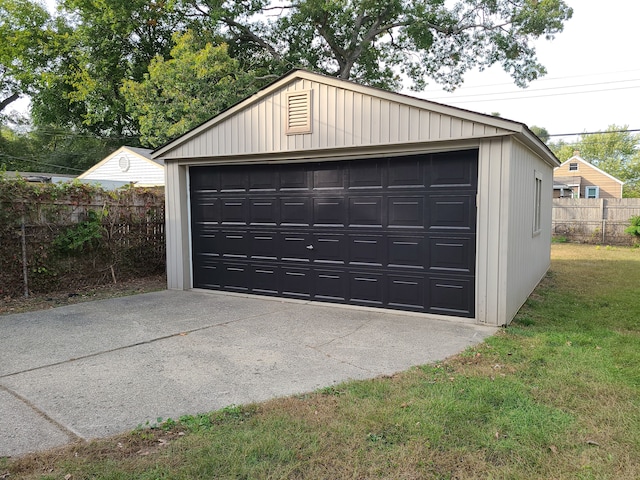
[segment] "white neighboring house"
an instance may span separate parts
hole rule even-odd
[[[152,150],[135,147],[123,146],[77,177],[81,182],[89,181],[105,185],[116,185],[120,186],[131,183],[138,187],[165,186],[164,160],[150,158]]]

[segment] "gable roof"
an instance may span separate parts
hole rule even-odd
[[[99,162],[78,176],[77,179],[82,179],[109,162],[113,158],[122,153],[128,153],[135,156],[154,167],[160,168],[164,168],[164,161],[161,159],[156,159],[152,158],[152,150],[136,147],[122,146]]]
[[[409,96],[303,70],[294,70],[247,98],[152,152],[152,158],[176,159],[183,158],[231,156],[266,153],[315,150],[384,145],[385,139],[366,136],[365,127],[371,126],[371,118],[384,122],[397,131],[401,127],[391,119],[390,111],[399,112],[397,119],[416,118],[415,124],[420,124],[419,131],[405,133],[403,138],[388,138],[386,144],[401,143],[423,143],[427,141],[463,140],[514,135],[553,167],[559,166],[559,161],[544,143],[522,123]],[[361,137],[336,127],[338,134],[327,132],[331,138],[325,141],[308,139],[314,135],[288,135],[283,126],[284,93],[312,90],[334,91],[335,101],[322,105],[322,113],[317,104],[311,107],[311,114],[318,130],[338,121],[363,132]],[[365,102],[372,107],[369,113],[362,113],[362,118],[355,118]],[[290,137],[307,137],[293,142]],[[269,122],[258,122],[263,115]]]
[[[585,160],[581,157],[577,155],[574,155],[559,166],[555,169],[562,167],[568,163],[573,163],[578,162],[591,168],[601,174],[615,181],[621,185],[625,184],[624,182],[615,177],[608,173],[602,170],[596,166]]]

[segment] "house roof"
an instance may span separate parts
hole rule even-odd
[[[154,166],[160,168],[164,168],[164,160],[152,158],[152,150],[143,148],[136,147],[122,146],[99,162],[78,176],[77,179],[82,179],[110,161],[114,157],[124,152],[134,155]]]
[[[294,70],[242,101],[232,106],[214,117],[195,127],[181,136],[156,149],[151,153],[154,159],[160,158],[202,134],[206,131],[229,119],[243,110],[259,102],[276,91],[285,87],[289,84],[298,80],[306,80],[386,100],[400,104],[465,120],[492,127],[500,131],[499,135],[513,135],[534,151],[550,165],[556,167],[560,163],[548,147],[523,123],[442,104],[435,102],[358,84],[354,82],[327,76],[303,70]]]
[[[559,168],[569,163],[573,163],[578,162],[589,167],[593,169],[599,173],[617,182],[623,186],[624,182],[604,171],[577,155],[575,155],[570,158],[557,167],[555,168]]]

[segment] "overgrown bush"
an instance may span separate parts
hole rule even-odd
[[[58,184],[31,184],[21,179],[9,179],[0,174],[0,296],[15,296],[24,292],[24,272],[28,273],[28,290],[41,293],[97,285],[132,278],[162,273],[165,267],[164,252],[164,193],[162,189],[125,188],[112,191],[77,182]],[[26,253],[26,265],[22,259]]]
[[[633,236],[636,244],[640,243],[640,216],[634,216],[630,218],[630,226],[625,229],[625,233],[627,233]]]

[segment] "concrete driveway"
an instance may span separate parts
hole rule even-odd
[[[467,323],[428,320],[421,316],[269,299],[250,298],[198,291],[165,291],[74,305],[37,312],[0,316],[0,456],[16,456],[69,443],[74,440],[98,438],[127,431],[149,422],[215,410],[233,404],[241,404],[300,393],[352,379],[363,379],[404,370],[411,366],[441,360],[483,340],[496,330]]]

